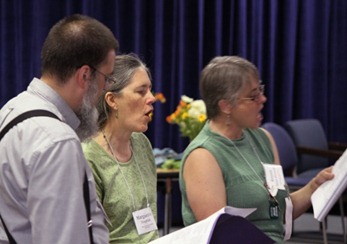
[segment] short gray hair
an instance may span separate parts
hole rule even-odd
[[[212,59],[206,67],[202,71],[200,77],[200,94],[206,106],[207,116],[210,119],[216,117],[220,112],[218,104],[219,100],[225,99],[229,101],[233,104],[235,104],[238,96],[243,87],[251,82],[251,77],[259,78],[259,74],[255,65],[243,58],[236,56],[220,56]]]

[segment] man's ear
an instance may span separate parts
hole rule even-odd
[[[75,75],[77,82],[78,86],[83,89],[88,89],[88,84],[91,78],[91,75],[92,71],[90,67],[91,66],[86,65],[82,65],[76,72],[76,77]]]

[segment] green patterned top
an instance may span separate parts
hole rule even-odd
[[[264,186],[265,180],[265,173],[262,164],[258,158],[258,155],[263,163],[272,164],[274,159],[270,142],[264,132],[260,129],[246,129],[242,138],[231,141],[224,137],[210,130],[209,123],[206,124],[199,135],[192,141],[183,154],[180,176],[180,184],[182,195],[182,212],[184,224],[189,225],[195,223],[196,221],[187,199],[185,183],[182,176],[185,160],[192,150],[200,147],[205,148],[210,151],[217,161],[221,169],[226,187],[227,197],[227,205],[238,208],[256,208],[256,211],[251,214],[247,217],[252,223],[277,242],[283,242],[284,234],[285,202],[285,198],[289,196],[287,190],[279,190],[275,197],[279,204],[280,208],[280,216],[276,219],[271,219],[269,213],[269,194]]]
[[[159,238],[158,231],[153,231],[139,236],[132,216],[132,212],[147,207],[147,203],[145,187],[146,187],[148,195],[150,207],[156,221],[157,217],[156,188],[157,183],[156,176],[156,168],[151,145],[147,137],[142,133],[133,133],[131,139],[133,155],[129,161],[125,163],[120,163],[121,171],[116,161],[98,144],[93,140],[83,143],[82,146],[87,160],[92,170],[95,181],[97,194],[105,210],[110,222],[107,226],[110,232],[110,243],[147,243],[152,240]],[[138,165],[145,183],[144,187],[136,162]],[[133,198],[134,200],[136,210],[133,206]],[[127,186],[126,181],[130,187]]]

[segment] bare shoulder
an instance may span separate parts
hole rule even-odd
[[[215,161],[217,161],[216,160],[212,154],[211,153],[211,152],[204,148],[196,148],[187,156],[186,161],[186,165],[189,165],[194,167],[194,165],[199,164],[197,165],[201,166],[208,163],[208,162]]]
[[[261,127],[259,129],[263,131],[269,140],[272,145],[274,143],[274,139],[270,132],[265,129]]]
[[[267,137],[271,138],[272,137],[270,133],[270,132],[265,129],[261,127],[258,128],[263,131],[266,135]]]
[[[280,160],[277,147],[276,143],[273,137],[270,132],[263,128],[260,128],[266,135],[270,142],[273,155],[274,155],[274,163],[276,164],[280,164]]]
[[[190,153],[187,158],[184,167],[184,174],[192,174],[196,174],[200,176],[200,177],[204,177],[206,175],[210,175],[212,178],[212,174],[215,173],[220,174],[220,169],[218,164],[214,156],[207,149],[203,148],[197,148]]]

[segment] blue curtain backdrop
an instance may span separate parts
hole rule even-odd
[[[153,76],[153,86],[155,91],[164,93],[167,99],[165,104],[155,104],[154,118],[147,133],[154,147],[169,147],[181,152],[188,143],[187,139],[181,138],[176,125],[169,125],[165,120],[166,116],[174,111],[183,93],[194,98],[199,98],[198,84],[200,70],[216,55],[239,55],[253,61],[259,68],[268,99],[264,111],[264,121],[272,121],[282,124],[288,120],[302,118],[316,118],[321,121],[330,139],[347,142],[347,93],[347,1],[343,0],[170,0],[86,0],[82,1],[62,0],[57,1],[37,0],[26,1],[18,0],[0,0],[1,33],[0,38],[0,106],[26,88],[32,77],[40,77],[40,52],[42,44],[51,26],[66,15],[81,13],[97,18],[112,30],[120,43],[120,53],[135,52],[145,61],[150,68]]]

